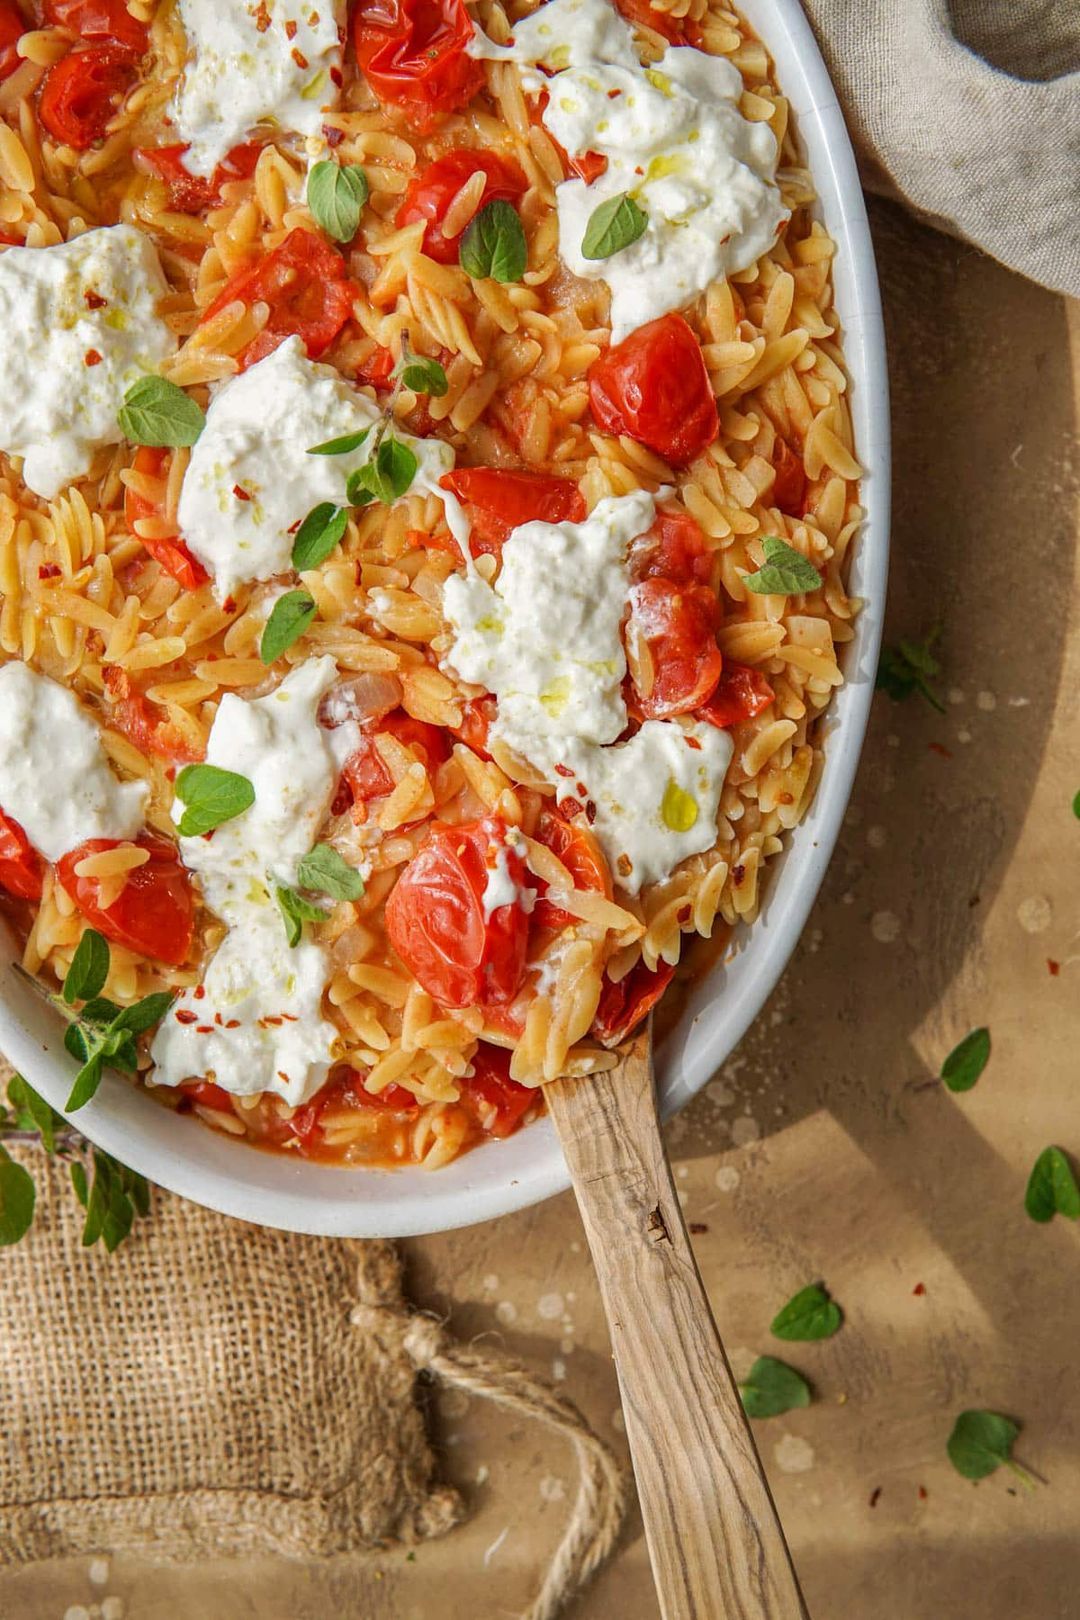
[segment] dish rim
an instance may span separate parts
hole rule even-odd
[[[866,601],[845,654],[845,682],[825,715],[826,762],[814,802],[770,870],[765,904],[752,925],[739,931],[735,959],[715,966],[692,993],[677,1026],[658,1050],[657,1079],[665,1118],[682,1107],[707,1083],[742,1038],[781,976],[798,942],[830,860],[848,803],[868,723],[884,617],[889,552],[890,432],[885,340],[876,267],[856,161],[832,83],[799,0],[742,0],[738,8],[768,49],[791,107],[818,191],[819,212],[838,247],[834,268],[835,301],[841,318],[857,451],[865,470],[860,492],[866,516],[852,562],[852,587]],[[163,1109],[120,1076],[108,1073],[96,1098],[73,1121],[89,1140],[162,1187],[230,1216],[281,1229],[329,1236],[394,1238],[451,1230],[517,1211],[568,1189],[570,1181],[550,1118],[543,1118],[504,1142],[487,1143],[433,1173],[413,1166],[390,1171],[320,1164],[256,1150]],[[9,953],[0,964],[0,1049],[60,1113],[76,1066],[62,1048],[62,1020],[17,972]]]

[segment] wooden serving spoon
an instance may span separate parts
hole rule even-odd
[[[612,1341],[624,1414],[661,1614],[670,1620],[810,1620],[774,1504],[688,1239],[660,1130],[652,1064],[650,1019],[614,1069],[582,1079],[562,1079],[545,1086],[545,1097],[561,1139],[601,1289]]]

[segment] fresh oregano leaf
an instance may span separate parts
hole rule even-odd
[[[528,256],[524,231],[518,214],[507,201],[496,199],[486,204],[474,217],[462,234],[459,250],[459,262],[468,275],[474,279],[492,278],[502,283],[520,282],[526,268]]]
[[[51,1154],[55,1151],[57,1128],[63,1126],[64,1122],[47,1101],[37,1093],[21,1075],[15,1073],[8,1084],[7,1093],[9,1101],[15,1111],[17,1128],[27,1130],[36,1130],[46,1151]]]
[[[332,240],[343,243],[352,241],[358,229],[363,208],[369,195],[369,184],[362,168],[350,165],[340,165],[332,161],[323,161],[314,165],[308,177],[306,196],[308,206],[317,224]]]
[[[13,1160],[7,1150],[0,1146],[0,1246],[10,1246],[21,1240],[32,1225],[36,1196],[35,1184],[28,1171]]]
[[[895,701],[904,701],[918,691],[930,705],[942,714],[946,712],[945,705],[929,683],[940,674],[940,665],[930,651],[940,634],[940,625],[934,629],[920,642],[902,638],[896,645],[882,648],[875,685]]]
[[[762,541],[765,561],[757,572],[744,578],[746,588],[756,594],[794,595],[816,590],[822,585],[822,579],[817,569],[797,550],[776,536],[765,536]]]
[[[89,1036],[78,1021],[68,1024],[64,1034],[64,1045],[69,1054],[79,1062],[84,1063],[90,1059],[92,1049]]]
[[[93,1052],[76,1077],[65,1106],[68,1112],[76,1111],[91,1100],[99,1088],[103,1076],[104,1062],[104,1052],[100,1049]]]
[[[338,851],[328,844],[319,844],[298,862],[297,873],[298,881],[303,888],[324,893],[337,900],[355,900],[363,895],[365,887],[361,874],[347,863]]]
[[[329,440],[307,450],[307,455],[336,456],[350,453],[361,446],[371,431],[370,426],[366,428]]]
[[[70,1164],[70,1174],[73,1188],[80,1204],[85,1209],[88,1202],[88,1182],[85,1168],[81,1162],[76,1161]]]
[[[287,940],[290,948],[295,948],[299,943],[302,936],[302,925],[304,921],[320,922],[326,920],[327,913],[293,889],[283,886],[277,886],[275,891],[278,904],[284,921]]]
[[[104,997],[95,997],[84,1005],[78,1015],[79,1021],[107,1027],[113,1023],[122,1010],[119,1005]]]
[[[600,204],[590,216],[582,239],[581,252],[584,259],[603,260],[631,245],[643,235],[648,226],[648,215],[637,203],[629,192],[624,192]]]
[[[1030,1218],[1040,1223],[1048,1223],[1056,1213],[1073,1220],[1080,1219],[1080,1191],[1071,1164],[1062,1150],[1055,1146],[1049,1146],[1040,1153],[1031,1172],[1025,1195],[1025,1208]]]
[[[295,536],[291,558],[294,569],[300,572],[316,568],[330,555],[344,536],[348,521],[347,510],[326,501],[316,506],[303,521]],[[324,453],[320,450],[308,453]]]
[[[838,1331],[843,1321],[843,1312],[822,1285],[814,1283],[800,1290],[775,1317],[769,1329],[774,1336],[787,1341],[815,1341],[830,1337]]]
[[[196,443],[205,425],[205,414],[199,405],[177,385],[157,375],[147,375],[132,385],[125,394],[124,403],[118,414],[118,423],[125,436],[136,445],[164,448],[188,447]]]
[[[385,504],[390,505],[408,491],[417,472],[418,464],[416,455],[407,445],[388,434],[382,440],[372,460],[356,470],[349,482],[351,490],[353,478],[360,488]]]
[[[86,1001],[96,998],[107,980],[110,963],[110,948],[102,935],[92,928],[87,928],[83,933],[74,953],[62,990],[63,999],[69,1006],[77,1000]]]
[[[185,808],[178,827],[181,836],[199,836],[238,816],[251,807],[255,799],[255,791],[250,781],[242,775],[208,764],[185,765],[175,779],[175,793]]]
[[[1078,791],[1074,797],[1072,803],[1073,816],[1080,820],[1080,791]]]
[[[811,1399],[810,1387],[801,1374],[780,1360],[763,1355],[755,1361],[745,1382],[738,1385],[746,1414],[752,1418],[763,1418],[778,1415],[794,1409],[809,1406]]]
[[[346,485],[346,499],[350,507],[363,507],[368,505],[376,498],[371,490],[366,484],[365,479],[368,473],[366,467],[362,467],[349,474]]]
[[[1031,1484],[1031,1475],[1010,1457],[1012,1448],[1021,1426],[1003,1415],[986,1410],[973,1409],[962,1412],[957,1418],[947,1443],[948,1455],[955,1469],[964,1477],[971,1480],[981,1480],[992,1473],[1004,1463],[1027,1484]]]
[[[991,1040],[988,1028],[980,1027],[973,1030],[958,1043],[945,1059],[941,1071],[941,1079],[952,1092],[964,1092],[970,1090],[979,1079],[990,1057]]]
[[[407,361],[403,361],[397,369],[395,375],[399,376],[405,387],[417,394],[425,394],[435,398],[444,397],[448,391],[448,380],[444,369],[438,361],[425,357],[410,356]]]
[[[316,602],[306,590],[298,589],[289,592],[277,599],[264,628],[259,649],[261,661],[269,666],[288,649],[306,630],[316,615]]]
[[[172,991],[151,992],[130,1006],[120,1011],[108,1033],[125,1032],[133,1036],[145,1032],[160,1022],[175,998]]]

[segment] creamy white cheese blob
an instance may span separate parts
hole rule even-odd
[[[375,425],[380,419],[379,408],[331,367],[308,360],[301,339],[293,335],[263,360],[221,386],[210,404],[205,427],[192,452],[182,488],[178,512],[181,533],[192,551],[213,575],[215,595],[220,603],[242,582],[267,579],[289,570],[296,528],[316,505],[325,502],[344,504],[347,476],[369,458],[370,444],[342,456],[310,455],[311,447]],[[450,528],[461,545],[467,540],[468,525],[455,498],[438,487],[438,479],[454,466],[454,450],[437,438],[419,439],[394,428],[395,437],[410,447],[420,463],[411,490],[440,496]]]
[[[183,160],[191,173],[208,177],[230,151],[260,125],[310,138],[321,138],[324,111],[336,105],[342,60],[341,27],[345,5],[336,0],[203,0],[179,0],[180,17],[187,37],[189,58],[172,112],[180,135],[191,146]]]
[[[72,692],[18,661],[0,666],[0,810],[19,823],[33,847],[52,863],[90,839],[130,840],[142,829],[148,791],[144,783],[122,782],[114,775],[103,747],[98,726],[80,704]]]
[[[324,949],[306,937],[290,949],[274,888],[296,885],[298,861],[312,849],[329,807],[342,763],[359,744],[359,729],[353,721],[328,732],[317,723],[319,701],[337,677],[334,660],[326,656],[300,665],[270,695],[247,702],[230,693],[221,700],[208,743],[207,762],[246,776],[256,792],[254,805],[204,838],[182,838],[179,846],[186,866],[199,877],[206,902],[231,928],[208,967],[202,985],[183,992],[162,1023],[152,1047],[158,1084],[175,1085],[194,1076],[205,1076],[237,1096],[273,1091],[295,1107],[312,1095],[327,1079],[337,1032],[321,1011],[321,998],[330,970]],[[178,821],[184,809],[178,802],[173,812]]]
[[[451,575],[444,587],[443,609],[455,635],[446,661],[462,679],[487,687],[499,701],[491,734],[537,768],[557,789],[558,797],[592,802],[593,826],[618,885],[629,894],[668,875],[681,861],[714,845],[720,790],[733,753],[730,736],[708,725],[649,720],[627,743],[615,743],[628,722],[621,686],[627,669],[620,630],[632,595],[627,557],[632,542],[650,528],[656,510],[653,495],[642,491],[601,501],[583,524],[531,522],[512,530],[503,547],[501,571],[493,587],[478,576]],[[495,874],[488,881],[492,901],[505,892]]]
[[[514,27],[513,45],[500,48],[478,32],[468,46],[472,55],[521,62],[527,90],[547,89],[550,97],[542,115],[545,126],[571,156],[593,151],[607,158],[607,171],[589,185],[576,178],[556,186],[561,255],[570,270],[583,279],[604,279],[610,287],[613,342],[664,313],[687,305],[715,279],[749,267],[771,246],[786,212],[775,181],[778,146],[767,124],[747,121],[738,110],[744,82],[734,64],[691,47],[668,46],[656,65],[641,67],[630,30],[608,0],[551,0]],[[588,220],[603,202],[628,192],[649,219],[640,239],[603,260],[586,259],[581,251]],[[540,63],[556,75],[549,78],[531,70]]]
[[[23,459],[23,478],[31,490],[48,500],[89,470],[96,450],[123,439],[116,417],[128,388],[146,373],[154,372],[176,348],[176,339],[156,310],[167,289],[154,245],[147,234],[123,224],[85,232],[69,242],[41,248],[8,247],[0,256],[0,324],[4,345],[4,385],[0,393],[0,448]]]
[[[510,853],[516,849],[523,853],[524,839],[518,828],[507,826],[505,840],[496,850],[493,865],[488,867],[482,901],[485,920],[490,920],[494,912],[508,906],[518,906],[528,915],[533,911],[537,897],[537,889],[524,883],[518,885],[510,869]]]

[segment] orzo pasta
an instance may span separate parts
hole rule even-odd
[[[856,607],[844,585],[861,509],[827,238],[767,51],[723,0],[510,0],[354,0],[347,16],[329,0],[0,0],[0,286],[8,370],[0,416],[0,888],[29,972],[73,1005],[72,1050],[126,1066],[163,1103],[261,1145],[353,1163],[445,1163],[486,1136],[505,1136],[540,1110],[544,1080],[611,1066],[616,1045],[665,991],[688,944],[756,917],[767,863],[806,810],[823,761],[818,724],[836,686]]]

